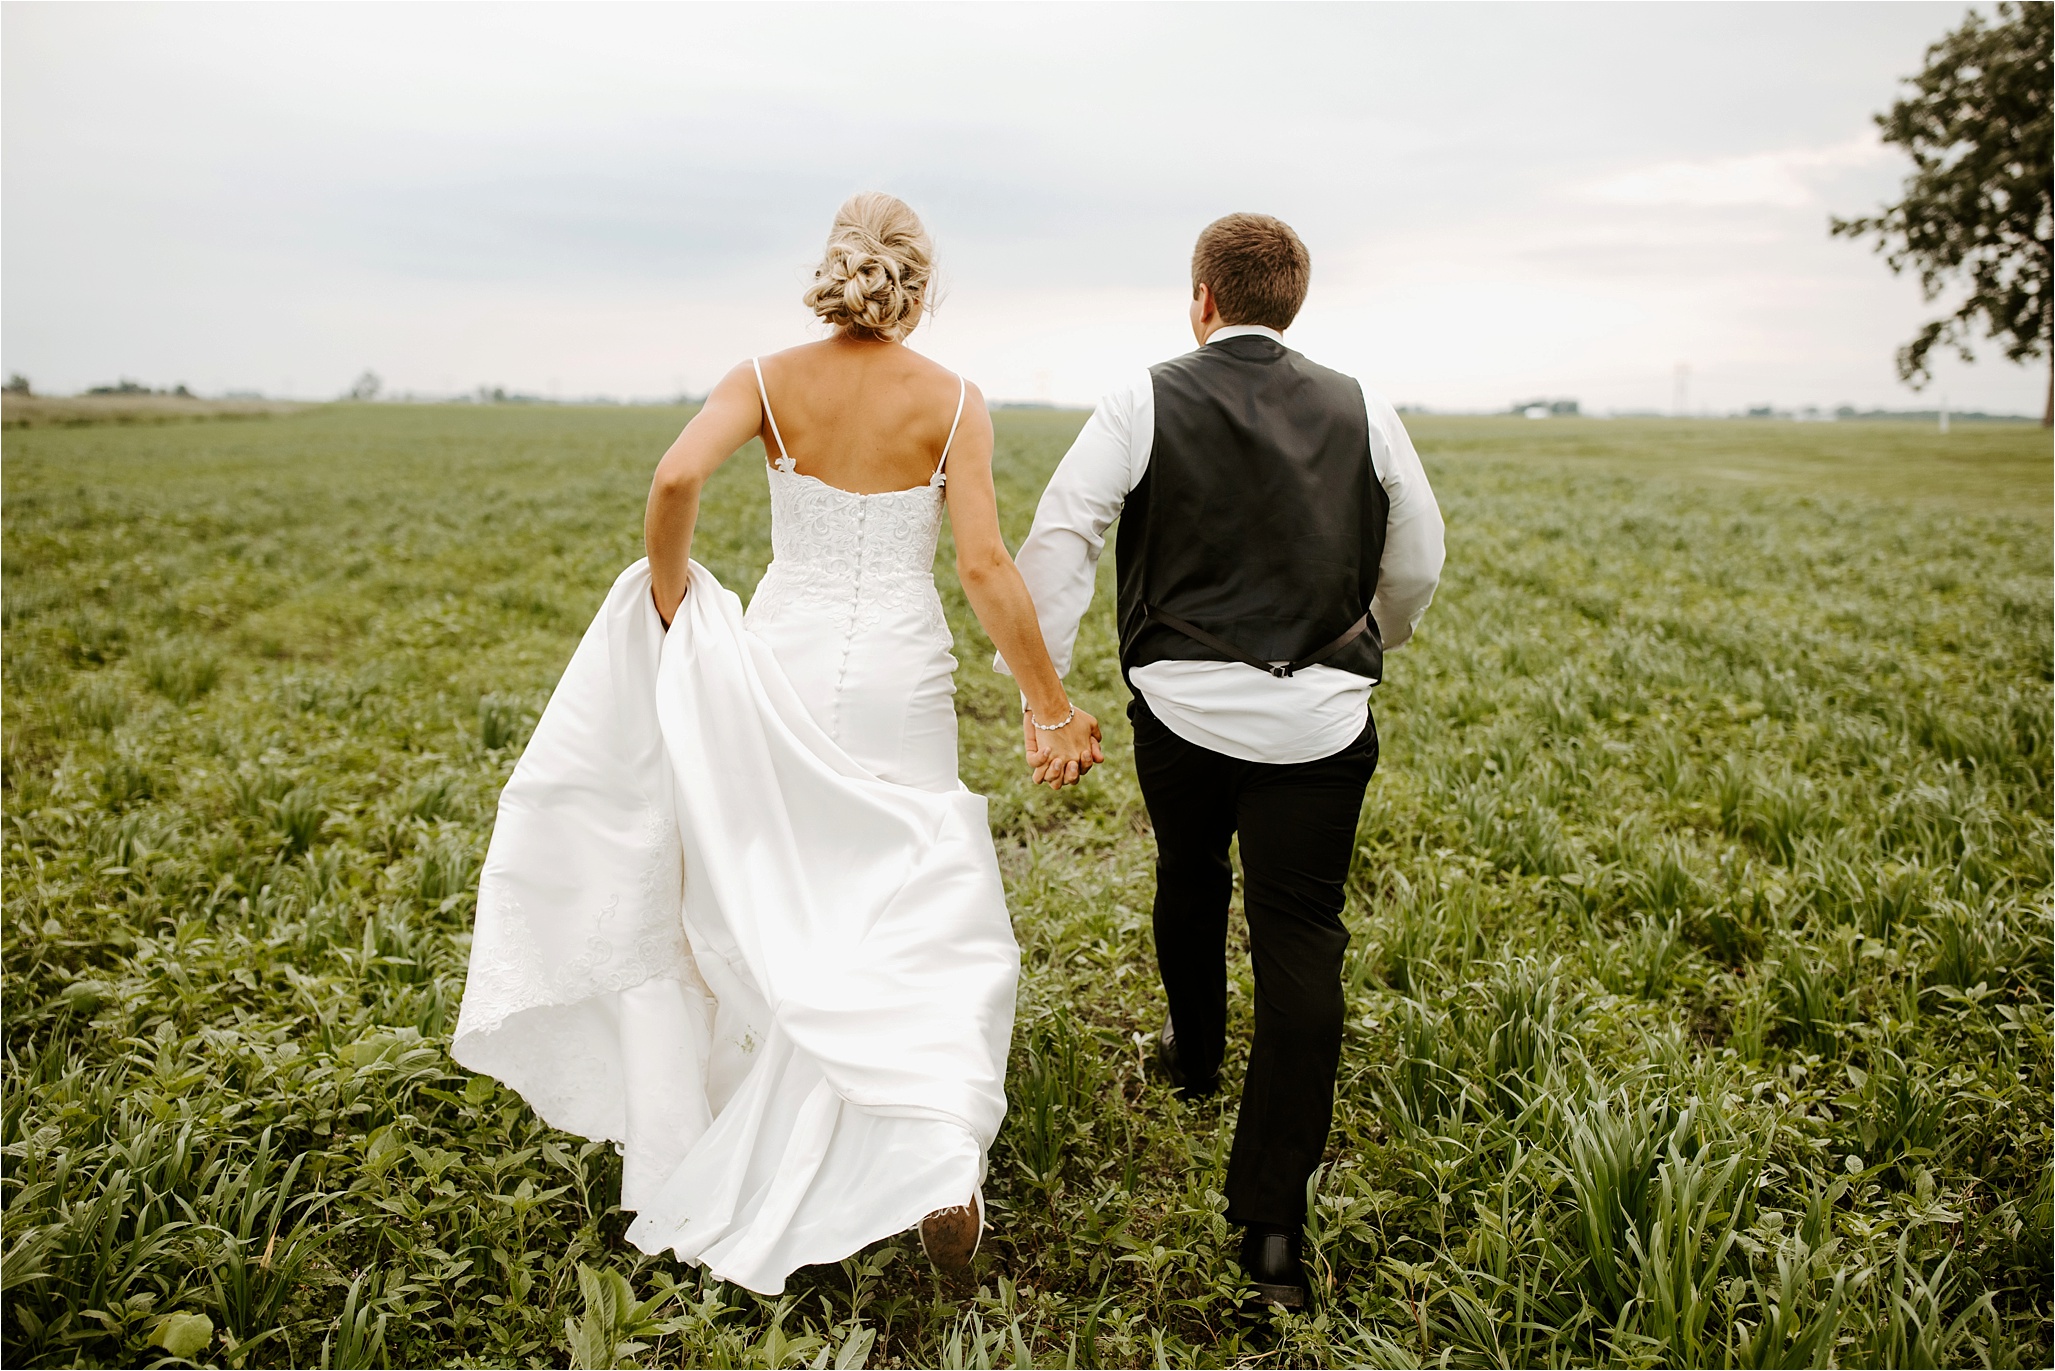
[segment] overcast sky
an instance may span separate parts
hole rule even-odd
[[[894,190],[920,209],[938,242],[947,296],[914,344],[1002,397],[1088,403],[1126,372],[1191,346],[1183,315],[1191,240],[1217,214],[1250,208],[1284,216],[1312,248],[1313,293],[1289,341],[1403,402],[1459,410],[1562,395],[1594,408],[1670,408],[1677,364],[1690,365],[1689,406],[1924,405],[1944,389],[1955,406],[2039,413],[2042,377],[1995,358],[1948,368],[1925,399],[1896,382],[1891,354],[1924,316],[1916,285],[1825,225],[1892,195],[1907,163],[1876,143],[1871,119],[1964,11],[1962,4],[1259,5],[241,6],[10,3],[4,7],[0,196],[0,363],[54,392],[115,380],[328,397],[370,367],[393,389],[453,393],[483,384],[567,397],[702,391],[736,360],[820,335],[799,300],[835,206],[854,189]]]

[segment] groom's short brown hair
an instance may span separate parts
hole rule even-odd
[[[1201,284],[1211,287],[1220,318],[1227,324],[1255,324],[1283,330],[1291,324],[1306,298],[1310,277],[1310,256],[1302,241],[1288,225],[1273,216],[1236,212],[1212,222],[1200,234],[1192,257],[1192,289],[1195,298]]]

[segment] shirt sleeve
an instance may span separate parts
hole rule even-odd
[[[1371,607],[1385,649],[1397,648],[1410,638],[1432,600],[1445,559],[1443,519],[1414,446],[1393,406],[1382,396],[1364,388],[1373,460],[1389,502],[1388,520],[1377,589]]]
[[[1015,560],[1034,604],[1043,638],[1059,676],[1069,673],[1078,626],[1092,599],[1106,529],[1118,518],[1126,499],[1146,470],[1154,430],[1152,385],[1146,374],[1103,398],[1056,469],[1039,502],[1031,531]],[[994,656],[995,671],[1012,674],[1001,656]]]

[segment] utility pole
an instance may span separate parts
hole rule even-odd
[[[1688,417],[1690,365],[1685,362],[1678,362],[1675,367],[1673,409],[1674,414],[1678,417]]]

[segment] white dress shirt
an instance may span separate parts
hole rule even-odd
[[[1042,634],[1060,675],[1070,670],[1077,627],[1092,597],[1104,535],[1147,470],[1154,436],[1153,384],[1145,370],[1102,400],[1049,481],[1016,561],[1036,606]],[[1280,764],[1314,760],[1342,750],[1364,729],[1373,680],[1338,668],[1316,665],[1280,679],[1238,662],[1162,660],[1132,669],[1129,679],[1155,715],[1174,733],[1192,743],[1243,760]],[[1387,651],[1406,643],[1430,603],[1444,559],[1443,522],[1415,449],[1395,411],[1383,397],[1363,386],[1373,468],[1390,501],[1386,537],[1371,611]],[[1254,334],[1283,342],[1278,330],[1242,324],[1218,329],[1207,342]]]

